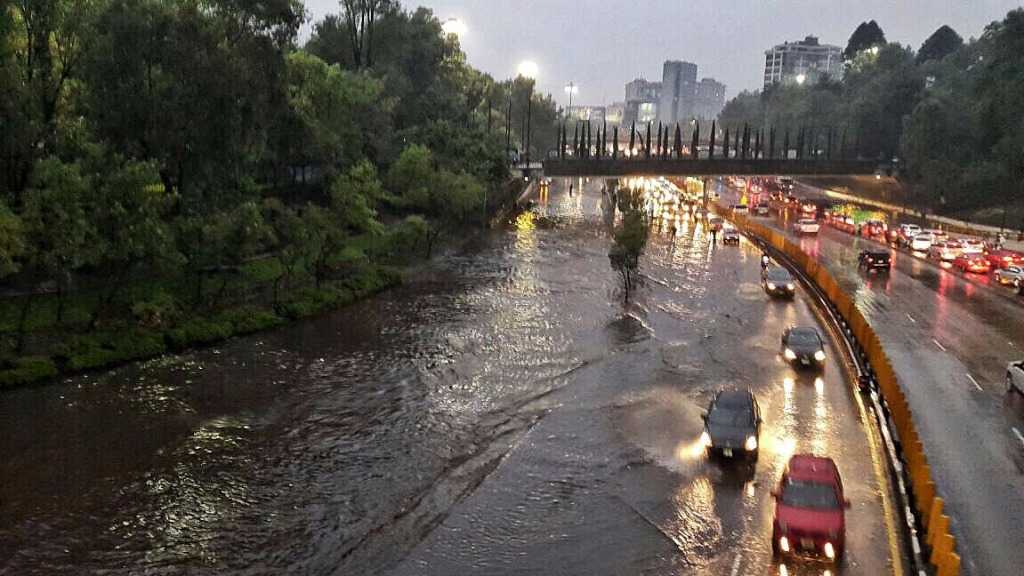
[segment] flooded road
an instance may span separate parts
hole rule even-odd
[[[656,230],[641,267],[647,279],[627,307],[610,264],[597,182],[578,185],[574,196],[558,181],[535,209],[466,251],[448,256],[402,288],[319,319],[226,345],[0,396],[0,574],[197,574],[438,575],[461,574],[883,574],[901,570],[878,438],[832,349],[822,378],[794,372],[779,356],[779,338],[786,325],[818,323],[801,293],[794,303],[768,301],[759,285],[758,251],[744,241],[740,248],[713,246],[699,223],[682,220],[675,238]],[[771,562],[771,490],[790,454],[807,451],[834,457],[853,507],[847,514],[847,553],[839,569],[813,563],[784,569]],[[757,466],[707,460],[700,449],[701,415],[716,389],[749,386],[758,398],[765,420]]]
[[[901,251],[892,251],[893,271],[889,274],[867,274],[857,269],[857,256],[862,249],[881,249],[880,243],[824,226],[818,236],[797,237],[792,234],[791,221],[774,215],[759,221],[783,231],[828,268],[842,288],[847,291],[877,333],[906,392],[929,458],[932,474],[945,503],[965,574],[1010,576],[1019,574],[1024,563],[1024,536],[1019,527],[1024,513],[1024,446],[1013,430],[1024,431],[1024,398],[1008,392],[1004,381],[1007,362],[1024,357],[1024,311],[1018,299],[1004,287],[979,285],[980,276],[967,279],[935,263]],[[737,197],[734,191],[721,187],[726,202]]]

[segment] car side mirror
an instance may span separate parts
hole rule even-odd
[[[706,412],[702,412],[701,417],[702,420],[706,422],[708,417],[708,413],[705,411]]]

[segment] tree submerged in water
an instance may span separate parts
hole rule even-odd
[[[614,230],[612,247],[609,252],[609,258],[612,269],[619,273],[622,279],[626,301],[628,302],[632,291],[639,277],[639,259],[645,249],[648,238],[648,223],[644,208],[644,197],[642,191],[637,189],[623,189],[617,193],[617,207],[622,216],[620,223]]]

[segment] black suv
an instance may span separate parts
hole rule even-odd
[[[725,390],[717,393],[703,417],[705,424],[701,439],[702,443],[710,454],[716,453],[728,458],[737,457],[745,457],[757,461],[759,445],[759,435],[762,421],[759,407],[752,393],[748,390]]]
[[[887,272],[891,270],[891,257],[889,251],[863,250],[858,257],[858,267],[863,268],[870,272],[874,270],[883,270]]]

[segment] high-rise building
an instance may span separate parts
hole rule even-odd
[[[693,117],[695,104],[697,77],[697,65],[689,62],[679,61],[666,61],[663,66],[663,74],[661,96],[658,111],[658,120],[667,125],[688,121]]]
[[[622,125],[625,111],[625,102],[614,102],[607,106],[605,118],[609,125]]]
[[[641,124],[657,121],[658,105],[663,87],[661,82],[650,82],[639,77],[625,85],[625,100],[623,114],[622,125],[627,126],[633,123]]]
[[[725,98],[726,86],[712,78],[703,78],[697,85],[695,103],[694,116],[698,119],[704,121],[709,121],[716,118],[724,107],[725,103]]]
[[[832,45],[820,44],[817,37],[808,36],[802,41],[788,42],[775,46],[765,52],[764,89],[774,84],[805,83],[815,83],[824,77],[839,78],[842,73],[842,48]]]

